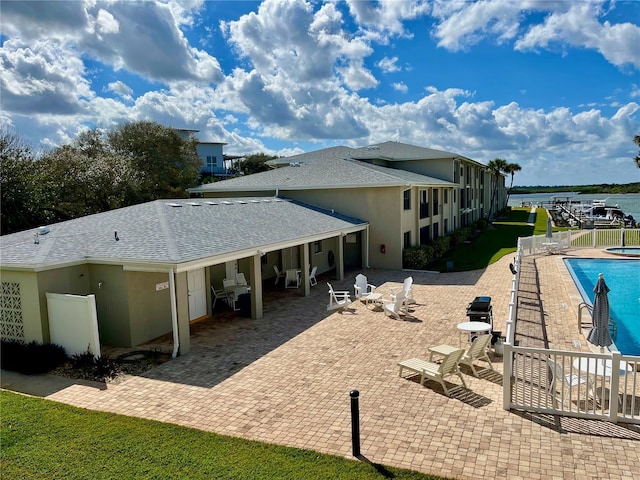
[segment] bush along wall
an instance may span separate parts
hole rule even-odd
[[[403,250],[403,268],[419,270],[424,270],[435,260],[441,257],[452,247],[460,245],[470,239],[475,237],[477,233],[486,229],[489,222],[485,219],[480,219],[468,226],[460,228],[445,236],[435,239],[428,245],[417,245]]]
[[[57,368],[66,362],[68,358],[64,348],[62,346],[54,344],[42,344],[35,341],[28,343],[17,340],[2,340],[0,347],[0,367],[7,370],[15,371],[25,374],[38,374],[48,372]]]

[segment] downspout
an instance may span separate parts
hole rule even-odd
[[[174,345],[172,354],[172,358],[176,358],[178,353],[179,345],[179,334],[178,330],[177,309],[177,302],[175,288],[175,274],[172,268],[169,273],[170,298],[171,308],[171,315]]]

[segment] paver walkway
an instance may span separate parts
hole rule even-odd
[[[326,313],[327,289],[321,278],[307,299],[291,290],[266,306],[264,318],[257,321],[241,318],[210,320],[193,325],[191,353],[117,385],[66,384],[46,391],[46,398],[86,408],[137,416],[255,440],[298,447],[351,457],[350,390],[360,390],[362,454],[371,461],[461,479],[625,479],[640,478],[640,431],[639,427],[510,412],[502,409],[502,357],[491,356],[496,372],[485,371],[477,379],[466,366],[463,371],[469,390],[457,389],[449,399],[436,382],[422,386],[414,379],[399,378],[397,361],[414,357],[428,358],[427,347],[445,343],[457,346],[459,337],[456,324],[465,320],[466,304],[479,294],[492,296],[495,330],[503,330],[508,309],[511,274],[508,267],[513,257],[506,257],[482,271],[440,274],[367,270],[368,279],[384,293],[410,275],[414,276],[414,297],[418,301],[410,321],[396,321],[355,301],[353,313]],[[523,265],[518,335],[521,344],[542,345],[575,350],[574,339],[586,343],[577,329],[575,288],[567,283],[560,255],[529,257]],[[331,281],[336,289],[351,289],[356,272],[350,272],[345,282]],[[602,252],[569,252],[569,254],[593,256]],[[12,381],[3,374],[3,388]],[[14,375],[14,389],[20,383]]]

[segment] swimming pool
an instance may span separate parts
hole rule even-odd
[[[609,292],[610,316],[617,324],[617,334],[614,340],[616,348],[623,354],[632,355],[640,355],[640,260],[626,259],[565,258],[564,260],[584,301],[589,304],[593,304],[594,294],[593,290],[599,273],[603,273],[605,280],[611,291]]]

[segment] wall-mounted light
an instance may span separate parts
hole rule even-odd
[[[102,289],[103,283],[103,281],[99,281],[98,284],[98,289]]]

